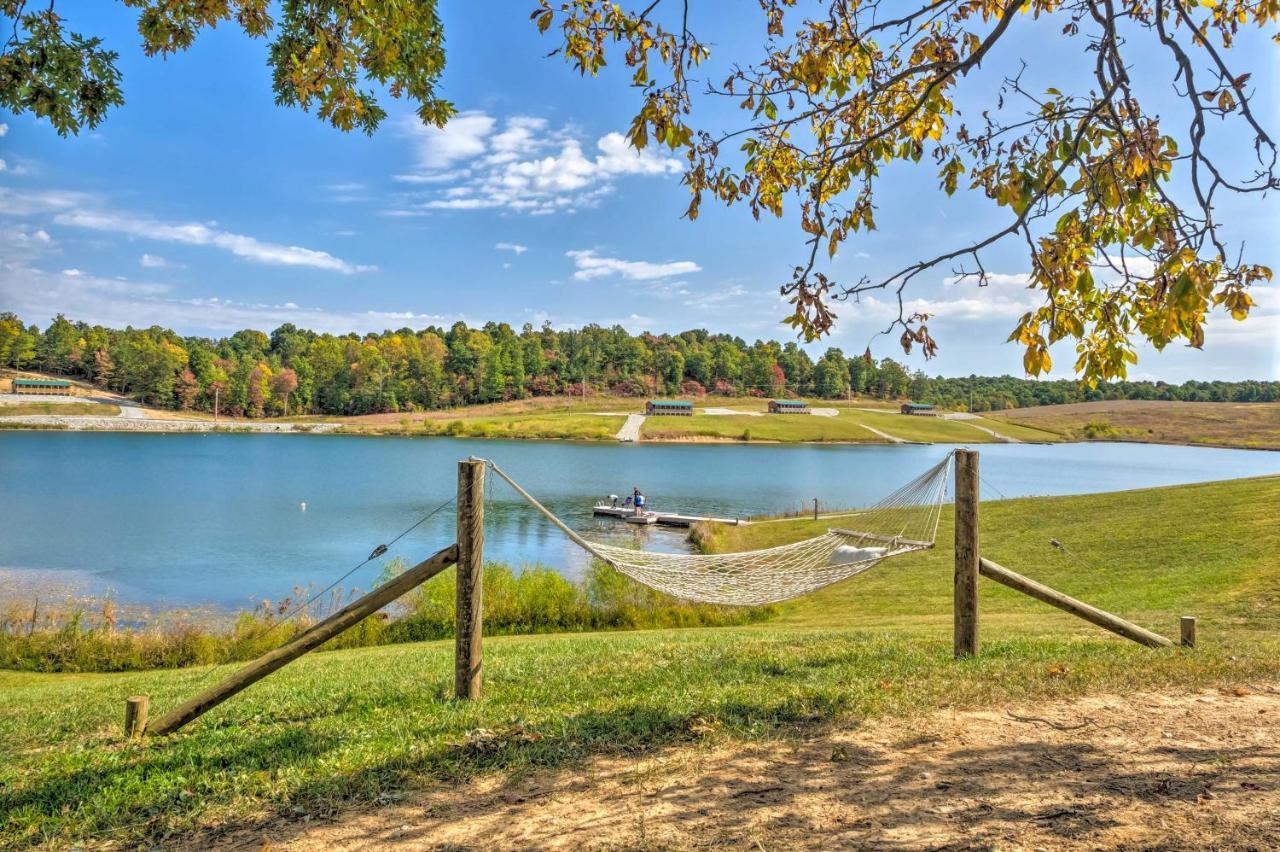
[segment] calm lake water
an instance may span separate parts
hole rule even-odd
[[[148,434],[0,432],[0,565],[9,577],[51,577],[128,601],[164,605],[244,606],[289,595],[294,586],[325,585],[454,494],[457,461],[473,454],[493,459],[570,524],[594,537],[641,536],[646,549],[682,549],[684,532],[634,529],[590,517],[590,506],[598,497],[640,486],[657,509],[733,517],[800,508],[816,497],[829,507],[865,506],[917,475],[950,451],[948,446],[635,445],[413,438],[200,434]],[[1086,493],[1280,473],[1280,453],[1132,444],[983,445],[981,460],[986,497]],[[575,574],[585,563],[584,555],[495,477],[489,476],[486,556],[517,565],[539,562]],[[451,506],[401,540],[386,554],[415,561],[454,540]],[[353,576],[347,584],[366,588],[382,569],[377,562]]]

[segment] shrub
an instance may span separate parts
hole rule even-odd
[[[1107,420],[1090,420],[1083,425],[1082,432],[1085,437],[1089,439],[1097,439],[1115,435],[1117,432]]]
[[[285,620],[308,590],[294,589],[294,596],[278,602],[263,601],[254,611],[240,612],[229,626],[218,629],[163,614],[151,620],[153,624],[118,629],[111,600],[104,601],[98,615],[76,606],[63,612],[44,611],[39,624],[32,625],[29,612],[15,606],[0,615],[0,668],[48,672],[126,671],[189,666],[252,659],[280,645],[347,602],[339,592]],[[535,565],[516,572],[506,565],[491,562],[484,567],[484,614],[486,635],[497,635],[673,627],[722,626],[757,622],[776,615],[775,607],[726,607],[684,602],[641,585],[601,562],[594,562],[577,583],[548,567]],[[457,573],[447,570],[402,597],[387,611],[369,618],[324,645],[325,649],[359,647],[453,637]],[[405,569],[401,560],[393,560],[384,572],[382,583]]]

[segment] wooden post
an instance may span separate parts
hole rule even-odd
[[[124,734],[127,739],[133,739],[141,737],[146,730],[148,720],[149,698],[146,694],[127,697],[124,721]]]
[[[816,522],[819,518],[819,503],[818,498],[814,497],[813,499],[814,509],[813,514],[813,518]]]
[[[456,506],[458,559],[457,563],[455,653],[455,695],[457,699],[471,700],[478,699],[481,693],[483,606],[484,475],[485,461],[469,460],[459,462]]]
[[[979,485],[978,452],[970,450],[956,450],[955,455],[955,549],[954,590],[954,636],[953,651],[956,659],[978,654],[979,619],[978,614],[978,583],[980,554],[979,535]]]
[[[146,730],[147,734],[164,735],[176,730],[249,686],[358,623],[428,579],[454,564],[457,558],[457,545],[450,545],[391,580],[376,588],[280,647],[258,658],[219,683],[202,692],[159,719]]]
[[[1107,612],[1068,596],[986,559],[980,559],[981,575],[1083,619],[1105,629],[1149,647],[1167,647],[1173,644],[1170,640]]]
[[[1180,616],[1180,644],[1185,647],[1192,648],[1196,647],[1196,637],[1197,619],[1193,616]]]

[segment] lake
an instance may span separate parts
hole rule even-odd
[[[457,461],[472,455],[493,459],[573,527],[599,538],[639,537],[647,549],[681,550],[685,532],[634,528],[590,516],[590,504],[609,493],[624,494],[638,484],[655,509],[742,517],[811,506],[814,496],[831,508],[867,505],[912,478],[949,453],[949,446],[624,444],[337,436],[0,432],[0,565],[12,586],[18,578],[55,579],[93,594],[111,593],[123,601],[162,605],[210,604],[227,609],[288,596],[295,586],[324,586],[454,494]],[[1280,473],[1280,453],[1153,445],[1092,443],[1047,445],[983,445],[980,450],[985,497],[1088,493]],[[515,565],[543,562],[573,575],[586,564],[585,556],[495,477],[489,475],[485,555]],[[454,540],[451,506],[414,530],[387,552],[414,562]],[[347,585],[368,588],[385,558],[353,575]]]

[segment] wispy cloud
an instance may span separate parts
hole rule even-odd
[[[6,123],[0,122],[0,139],[6,136],[8,132],[8,126]]]
[[[145,268],[163,268],[169,264],[164,257],[152,254],[144,253],[139,260],[141,266]]]
[[[377,266],[354,264],[323,251],[302,247],[263,241],[251,236],[235,233],[198,223],[174,224],[118,212],[76,209],[58,213],[53,221],[60,225],[121,234],[156,241],[218,248],[250,261],[271,265],[302,266],[348,274],[375,271]]]
[[[45,230],[20,226],[14,227],[0,228],[0,258],[11,261],[30,260],[44,254],[55,246],[55,242]]]
[[[577,280],[583,281],[611,277],[619,277],[631,280],[650,280],[698,272],[702,268],[692,261],[653,262],[645,261],[634,261],[598,256],[594,250],[573,250],[566,252],[566,256],[573,259],[576,269],[573,276]]]
[[[23,217],[54,213],[89,206],[98,202],[97,197],[82,192],[58,190],[15,190],[8,187],[0,186],[0,215]]]
[[[494,249],[502,251],[508,251],[512,252],[518,256],[529,250],[527,246],[519,244],[506,242],[500,242],[495,244]]]
[[[292,303],[254,303],[216,297],[178,298],[169,284],[94,275],[77,269],[52,274],[18,263],[0,263],[0,304],[29,320],[42,322],[58,313],[89,322],[115,327],[160,325],[186,333],[223,333],[248,328],[271,330],[287,322],[317,331],[337,334],[378,331],[393,328],[447,324],[461,317],[401,311],[333,311]]]
[[[567,128],[551,129],[545,119],[516,115],[502,122],[482,112],[468,112],[441,129],[425,127],[416,119],[405,126],[414,142],[419,171],[395,176],[400,182],[449,187],[388,211],[389,215],[425,215],[432,211],[502,209],[538,215],[592,206],[613,189],[616,179],[630,175],[666,175],[680,172],[681,163],[650,148],[638,152],[630,148],[621,134],[611,133],[597,139],[593,151],[584,150],[584,143]]]

